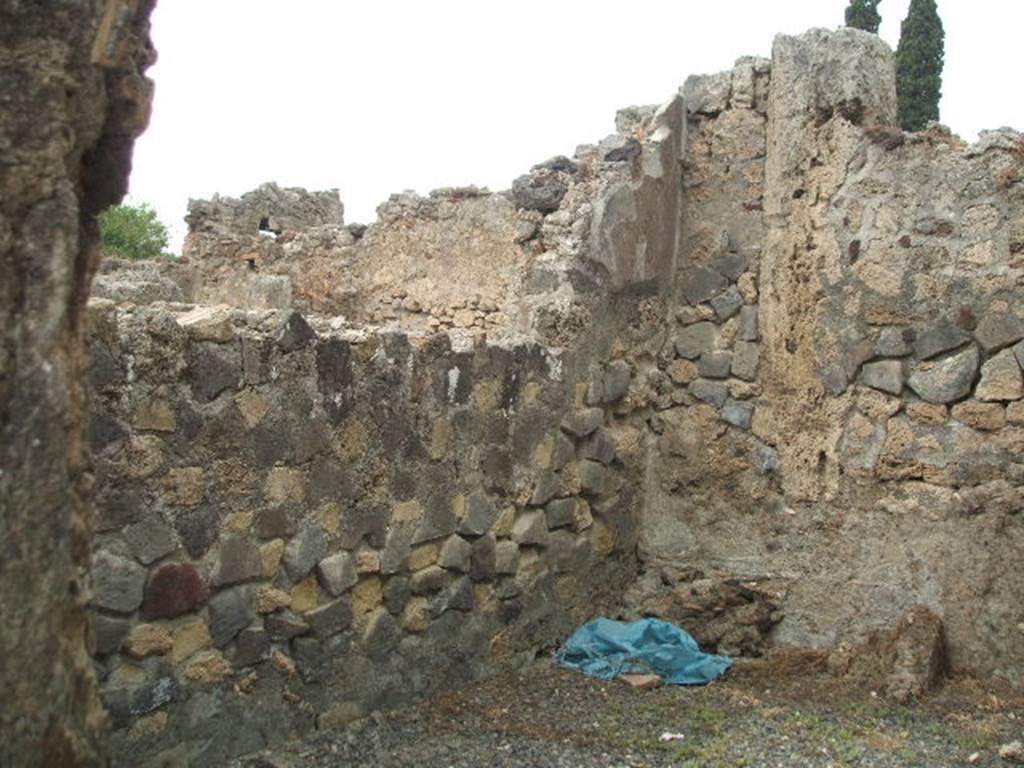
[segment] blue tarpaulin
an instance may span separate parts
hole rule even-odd
[[[626,623],[600,618],[583,625],[566,642],[556,655],[556,662],[562,666],[578,670],[589,676],[604,679],[612,679],[621,674],[656,674],[669,684],[688,685],[706,684],[720,677],[731,667],[732,662],[728,657],[702,653],[697,643],[686,631],[669,623],[653,619],[647,619]]]

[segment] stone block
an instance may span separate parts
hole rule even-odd
[[[196,568],[190,564],[167,564],[159,567],[149,575],[145,585],[142,606],[142,615],[148,618],[173,618],[193,610],[205,602],[209,594],[208,586]]]
[[[518,569],[519,551],[519,546],[513,541],[498,541],[495,547],[495,570],[497,574],[506,575],[514,575]]]
[[[922,360],[928,360],[938,355],[958,348],[970,341],[970,334],[953,325],[943,324],[934,328],[928,329],[919,335],[913,345],[915,356]]]
[[[173,639],[170,633],[162,627],[150,624],[138,624],[133,627],[124,643],[124,651],[133,658],[140,659],[155,655],[165,655],[173,649]]]
[[[1011,401],[1021,399],[1024,395],[1024,382],[1020,366],[1012,349],[1004,349],[982,365],[981,370],[981,377],[976,389],[976,397],[981,400],[989,402],[998,401]]]
[[[404,572],[407,568],[407,563],[411,548],[411,542],[413,531],[409,526],[392,525],[386,535],[384,547],[381,554],[381,573],[386,575]]]
[[[591,459],[606,465],[610,464],[615,458],[617,449],[616,442],[605,429],[599,428],[586,440],[583,446],[582,454],[584,458]]]
[[[552,530],[571,526],[574,521],[577,503],[576,498],[564,498],[550,501],[545,508],[546,521],[548,529]]]
[[[760,350],[759,344],[745,341],[737,341],[734,347],[731,368],[732,375],[746,381],[756,381]]]
[[[261,508],[256,514],[255,525],[257,534],[261,539],[290,538],[295,532],[295,526],[289,513],[282,507]]]
[[[316,340],[317,335],[298,311],[289,311],[280,325],[275,335],[275,342],[280,350],[286,354],[302,349]]]
[[[750,428],[752,422],[754,407],[748,403],[729,399],[724,405],[721,412],[721,418],[728,423],[732,425],[745,430]]]
[[[484,582],[491,581],[495,578],[496,568],[496,540],[493,533],[488,533],[475,541],[472,546],[469,574],[472,581],[477,582]]]
[[[118,651],[128,634],[131,625],[129,620],[121,617],[112,617],[98,612],[95,617],[94,627],[95,635],[95,644],[94,653],[98,656],[105,656]]]
[[[293,640],[291,644],[293,656],[295,661],[297,670],[304,683],[309,684],[317,683],[322,680],[329,668],[328,656],[325,649],[319,640],[311,637],[300,637]]]
[[[276,642],[284,642],[308,632],[310,628],[308,623],[301,617],[289,610],[284,610],[268,615],[264,621],[265,627],[271,641]]]
[[[559,476],[550,471],[543,471],[537,476],[534,485],[534,489],[530,501],[531,505],[539,506],[543,505],[553,498],[559,490],[561,485]]]
[[[979,402],[975,400],[968,400],[952,406],[951,413],[952,417],[958,421],[975,429],[990,431],[1001,429],[1007,422],[1006,410],[1001,404],[992,402]]]
[[[444,542],[440,552],[438,563],[443,568],[461,573],[469,572],[472,545],[459,535],[453,535]]]
[[[286,546],[283,558],[285,570],[292,581],[297,581],[305,577],[327,554],[327,540],[322,530],[315,525],[305,524]]]
[[[314,636],[323,639],[333,636],[344,630],[348,629],[352,624],[353,618],[353,611],[347,599],[341,598],[325,604],[305,614],[305,618]]]
[[[324,558],[317,565],[317,574],[322,585],[329,594],[335,597],[339,596],[356,584],[359,578],[352,556],[346,552],[340,552]]]
[[[676,355],[689,360],[695,360],[699,358],[705,353],[713,350],[718,330],[716,326],[709,322],[700,322],[686,327],[676,336],[674,344]]]
[[[720,381],[713,381],[703,378],[699,378],[690,384],[689,390],[692,395],[715,408],[722,408],[728,397],[728,392],[726,384]]]
[[[683,293],[687,301],[691,304],[699,304],[709,300],[718,295],[728,287],[729,281],[717,271],[708,267],[697,267],[684,277]]]
[[[547,544],[548,533],[545,512],[541,510],[531,510],[520,515],[513,526],[512,538],[518,545],[528,545],[543,546]]]
[[[882,360],[865,364],[862,369],[861,378],[863,383],[875,389],[897,395],[901,394],[903,387],[903,376],[902,363],[898,360]]]
[[[446,575],[446,571],[438,565],[432,565],[422,570],[418,571],[411,576],[409,582],[411,591],[413,595],[422,595],[438,591],[444,586]]]
[[[561,423],[561,429],[577,439],[581,439],[593,433],[596,429],[604,424],[604,412],[599,408],[589,408],[576,411],[566,416]]]
[[[256,618],[254,590],[251,585],[243,585],[218,592],[209,602],[209,624],[210,634],[216,647],[223,647]]]
[[[397,615],[401,613],[411,596],[411,589],[409,579],[403,576],[394,576],[386,580],[383,593],[384,605],[393,615]]]
[[[143,564],[148,565],[158,560],[162,557],[174,551],[177,546],[173,529],[161,518],[156,513],[150,512],[144,516],[142,520],[127,527],[124,531],[124,537],[133,555]]]
[[[708,379],[723,379],[729,377],[733,361],[733,356],[731,352],[719,351],[710,351],[702,354],[699,359],[698,364],[698,372],[701,377]]]
[[[743,305],[743,299],[738,289],[735,285],[730,285],[727,289],[710,301],[711,305],[720,321],[725,321],[732,317],[740,310]]]
[[[754,342],[760,340],[759,332],[758,305],[743,306],[740,311],[738,334],[738,338],[743,341]]]
[[[253,666],[268,659],[270,654],[270,637],[266,630],[261,627],[247,627],[239,632],[236,641],[235,653],[232,660],[235,665],[239,667]]]
[[[94,553],[93,572],[95,588],[93,603],[97,607],[121,613],[131,613],[143,603],[143,591],[146,580],[146,571],[135,562],[103,550]]]
[[[748,263],[746,258],[742,254],[735,252],[728,252],[722,254],[715,258],[712,264],[713,269],[733,282],[737,281],[747,270]],[[713,300],[711,305],[714,306]]]
[[[582,492],[587,495],[597,496],[604,492],[608,471],[606,467],[600,463],[588,460],[581,460],[578,465],[578,473],[581,484]]]
[[[883,357],[902,357],[910,354],[912,350],[911,343],[914,339],[913,331],[908,329],[888,327],[881,330],[875,349],[876,354]]]
[[[945,358],[921,363],[915,368],[908,381],[909,386],[925,401],[937,404],[946,404],[960,399],[970,392],[978,368],[979,358],[978,348],[972,346]]]
[[[432,598],[430,605],[432,618],[438,618],[450,610],[454,610],[467,613],[473,609],[475,600],[472,582],[468,576],[464,576],[455,580]]]
[[[497,517],[497,506],[491,497],[478,492],[470,493],[466,501],[466,513],[459,525],[458,532],[464,535],[477,536],[484,534],[492,528]]]
[[[259,548],[254,541],[245,536],[228,536],[223,539],[219,547],[211,579],[211,583],[215,586],[223,586],[233,584],[260,577],[262,573],[262,563]]]
[[[987,313],[979,321],[974,333],[975,338],[986,352],[994,352],[1024,339],[1024,320],[1010,313]]]

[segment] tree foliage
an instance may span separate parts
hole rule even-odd
[[[851,0],[845,12],[845,25],[877,34],[881,21],[881,17],[877,8],[882,0]]]
[[[938,121],[944,59],[944,29],[934,0],[911,0],[908,14],[901,26],[901,34],[896,57],[896,68],[899,121],[902,128],[908,131],[921,131],[929,121]]]
[[[103,251],[108,255],[135,260],[156,258],[164,255],[168,244],[168,230],[158,218],[154,209],[145,203],[112,206],[99,216]]]

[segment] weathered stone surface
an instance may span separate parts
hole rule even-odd
[[[691,383],[688,390],[697,398],[716,408],[722,407],[728,398],[728,391],[726,385],[720,381],[712,381],[704,378],[700,378]]]
[[[760,337],[758,321],[758,306],[743,306],[740,311],[740,318],[738,335],[740,340],[744,341],[753,342],[758,341]]]
[[[876,354],[885,357],[902,357],[911,353],[912,349],[910,343],[913,339],[912,334],[905,329],[890,327],[882,330],[876,345]]]
[[[232,640],[242,629],[249,625],[256,616],[254,591],[251,585],[244,585],[220,591],[209,600],[209,630],[215,646],[222,647]]]
[[[723,407],[721,413],[722,419],[726,422],[742,429],[749,429],[751,425],[753,416],[754,408],[748,403],[732,400],[728,400]]]
[[[748,381],[755,381],[757,377],[757,372],[760,356],[760,348],[758,344],[745,341],[737,341],[735,345],[731,363],[731,372],[733,376]]]
[[[581,460],[578,465],[578,473],[580,480],[582,490],[584,494],[595,496],[603,494],[608,474],[608,470],[605,466],[598,462],[587,460]]]
[[[675,351],[678,356],[690,360],[695,360],[705,353],[712,350],[717,333],[717,329],[714,324],[707,322],[701,322],[684,328],[675,338]]]
[[[512,195],[517,207],[547,213],[557,210],[568,189],[558,172],[548,169],[541,169],[536,172],[516,178],[512,185]]]
[[[101,656],[106,656],[119,650],[124,640],[127,636],[131,625],[128,619],[117,617],[113,617],[100,613],[95,617],[95,654]]]
[[[142,612],[143,616],[150,618],[173,618],[188,612],[205,603],[210,592],[205,581],[195,567],[190,564],[168,564],[159,567],[149,575],[145,585]]]
[[[262,562],[259,549],[255,542],[246,536],[227,536],[221,541],[211,581],[214,586],[223,586],[261,577],[262,572]]]
[[[441,549],[440,556],[438,562],[444,569],[465,573],[469,571],[472,545],[460,536],[454,535],[446,539]]]
[[[988,313],[981,317],[974,332],[975,338],[986,352],[993,352],[1020,341],[1024,336],[1024,320],[1012,314],[1006,313]]]
[[[563,419],[561,426],[564,431],[578,439],[588,436],[604,423],[604,412],[599,408],[589,408],[574,412]]]
[[[726,290],[717,296],[711,299],[710,303],[716,314],[719,320],[724,321],[729,319],[739,311],[743,305],[743,299],[735,285],[730,285]]]
[[[300,313],[292,311],[287,313],[286,317],[279,327],[275,340],[278,346],[286,353],[292,352],[307,346],[317,338],[315,333]]]
[[[346,552],[339,552],[322,559],[317,566],[317,574],[325,590],[334,597],[339,596],[356,584],[359,578],[352,556]]]
[[[288,610],[285,610],[268,615],[264,621],[266,630],[271,641],[276,642],[285,642],[308,632],[310,628],[305,619]]]
[[[733,361],[733,356],[731,352],[719,351],[714,352],[706,352],[701,355],[698,364],[698,372],[701,377],[709,379],[723,379],[729,377]]]
[[[1009,401],[1021,399],[1024,395],[1024,380],[1022,376],[1021,368],[1013,351],[1005,348],[982,365],[981,372],[981,377],[976,389],[976,396],[983,401]]]
[[[285,570],[293,581],[300,580],[312,571],[319,561],[327,555],[327,542],[323,532],[318,526],[307,524],[301,528],[299,532],[286,546],[283,559]]]
[[[923,360],[928,360],[942,353],[956,349],[970,341],[970,334],[953,325],[944,324],[935,328],[929,329],[920,334],[914,344],[914,352],[917,357]]]
[[[559,477],[554,472],[548,471],[544,471],[539,474],[535,480],[533,493],[530,498],[530,505],[540,506],[545,504],[557,494],[561,485]]]
[[[438,565],[432,565],[414,573],[410,578],[409,583],[410,589],[413,595],[422,595],[438,591],[443,587],[446,577],[446,571]]]
[[[163,655],[169,653],[173,647],[173,640],[170,633],[166,629],[149,624],[138,624],[132,628],[124,644],[124,650],[130,656],[136,659],[141,659],[154,655]]]
[[[943,404],[952,402],[961,398],[970,392],[978,368],[979,356],[977,348],[973,346],[967,349],[940,360],[923,363],[915,368],[908,381],[909,386],[923,399],[932,403]]]
[[[976,429],[991,431],[1001,429],[1007,423],[1006,409],[999,403],[984,403],[973,400],[957,403],[951,410],[952,417],[958,421]]]
[[[466,501],[466,513],[458,528],[460,534],[472,536],[480,536],[492,528],[497,517],[498,511],[497,506],[492,498],[480,493],[471,493]]]
[[[489,533],[474,541],[472,547],[469,574],[472,581],[479,582],[492,581],[496,574],[496,539],[493,533]]]
[[[898,701],[905,702],[912,698],[917,698],[935,686],[946,669],[947,659],[942,621],[934,612],[923,606],[918,606],[905,613],[895,631],[892,640],[894,656],[892,668],[886,682],[886,694]]]
[[[583,458],[592,459],[603,464],[610,464],[614,461],[617,450],[616,442],[606,430],[602,429],[597,429],[586,441],[583,447],[582,454]]]
[[[517,542],[504,540],[496,542],[495,549],[495,569],[497,574],[506,575],[513,575],[517,572],[519,557],[519,547]]]
[[[574,520],[577,502],[576,498],[564,498],[551,501],[546,505],[545,510],[547,525],[548,529],[553,529],[570,526]]]
[[[474,606],[474,594],[472,582],[468,576],[463,576],[454,581],[431,599],[430,605],[431,615],[436,619],[450,610],[465,612],[471,611]]]
[[[587,403],[591,405],[603,403],[613,403],[619,400],[627,393],[632,377],[632,370],[627,361],[617,360],[611,362],[597,370],[588,389]]]
[[[234,664],[239,667],[252,666],[268,659],[270,654],[270,638],[265,629],[248,627],[239,632],[237,636],[235,653],[233,657]]]
[[[513,526],[512,537],[515,542],[520,545],[535,545],[542,546],[547,544],[548,532],[544,510],[531,510],[520,515]]]
[[[862,369],[861,378],[864,384],[873,388],[896,395],[901,394],[903,387],[903,376],[902,363],[897,360],[882,360],[865,364]]]
[[[125,539],[135,557],[144,564],[148,565],[173,551],[176,547],[173,529],[154,513],[146,516],[139,522],[127,527],[124,532]]]
[[[146,579],[146,571],[137,564],[132,561],[102,550],[96,553],[93,564],[94,570],[95,591],[93,602],[97,607],[122,613],[132,612],[143,603],[143,589]]]
[[[692,304],[698,304],[710,300],[725,290],[728,285],[728,280],[715,270],[705,267],[697,267],[687,277],[683,288],[683,292],[687,300]]]

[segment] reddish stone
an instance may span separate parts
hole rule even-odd
[[[166,564],[155,570],[150,576],[145,586],[142,613],[147,618],[172,618],[191,611],[206,601],[209,595],[209,590],[205,581],[195,567],[189,564]]]

